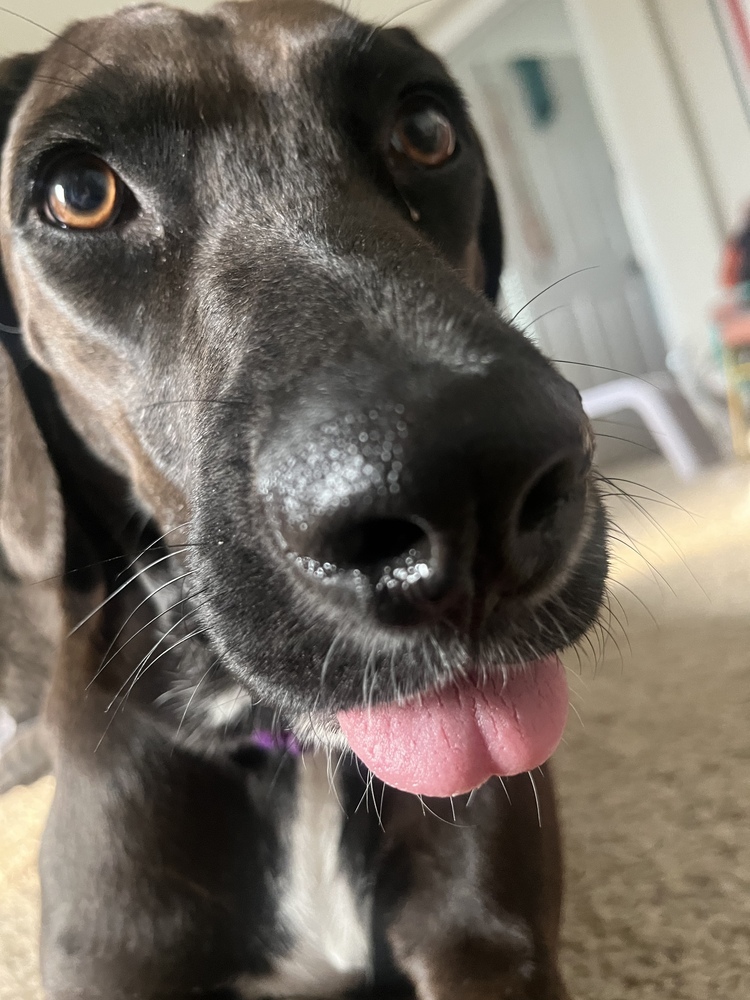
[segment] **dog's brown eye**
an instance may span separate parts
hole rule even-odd
[[[454,127],[444,112],[434,104],[421,99],[416,99],[403,104],[391,136],[391,153],[400,159],[405,158],[418,166],[432,168],[442,165],[451,158],[456,148],[456,135]]]
[[[102,229],[115,221],[122,203],[123,184],[113,170],[105,163],[94,155],[78,154],[59,160],[52,166],[44,180],[43,189],[43,210],[48,220],[64,228],[86,230]]]

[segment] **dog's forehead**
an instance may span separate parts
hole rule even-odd
[[[38,109],[60,100],[62,84],[78,89],[108,70],[127,73],[142,80],[169,80],[172,85],[188,84],[209,74],[220,79],[228,65],[240,71],[258,90],[283,90],[323,61],[337,43],[350,43],[358,32],[366,35],[367,29],[339,8],[319,0],[238,0],[217,5],[202,15],[155,3],[127,7],[110,16],[75,23],[44,55],[35,83]]]
[[[310,52],[341,36],[350,37],[358,23],[341,9],[320,0],[231,0],[214,8],[215,15],[230,24],[241,52],[252,61],[253,70],[261,69],[272,76],[294,75],[303,64]]]

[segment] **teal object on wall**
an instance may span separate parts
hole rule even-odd
[[[534,126],[539,128],[547,126],[553,121],[556,111],[555,99],[550,86],[543,60],[532,58],[523,58],[512,61],[511,66],[517,77]]]

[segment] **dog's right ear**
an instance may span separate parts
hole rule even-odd
[[[0,62],[0,148],[4,145],[10,121],[18,101],[25,91],[36,69],[41,57],[40,52],[31,54],[22,54],[12,57]]]
[[[41,52],[31,54],[22,54],[0,61],[0,170],[12,117],[19,102],[29,85],[41,58]],[[15,317],[9,292],[2,271],[2,262],[0,258],[0,323],[4,326],[15,326]]]
[[[25,359],[13,303],[0,266],[0,557],[7,568],[20,580],[35,581],[60,573],[63,547],[63,523],[62,504],[55,471],[22,386],[15,361],[23,365]],[[13,112],[31,80],[40,57],[35,54],[17,56],[0,63],[0,147],[4,146]]]
[[[12,117],[20,99],[25,92],[33,76],[41,57],[39,53],[33,54],[22,54],[0,61],[0,169],[1,169],[4,148],[7,138]],[[9,291],[2,270],[2,261],[0,257],[0,334],[4,327],[16,327],[16,319]]]
[[[22,54],[0,61],[0,171],[2,167],[3,153],[10,126],[11,120],[19,101],[25,92],[33,76],[41,57],[40,53]],[[0,257],[0,337],[7,342],[7,328],[13,329],[17,327],[16,317],[9,291],[4,276]],[[6,334],[2,335],[5,328]]]

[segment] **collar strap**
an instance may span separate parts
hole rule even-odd
[[[295,735],[289,730],[276,731],[260,729],[254,731],[250,736],[250,744],[258,748],[270,752],[285,752],[292,756],[300,756],[302,752],[301,746]]]

